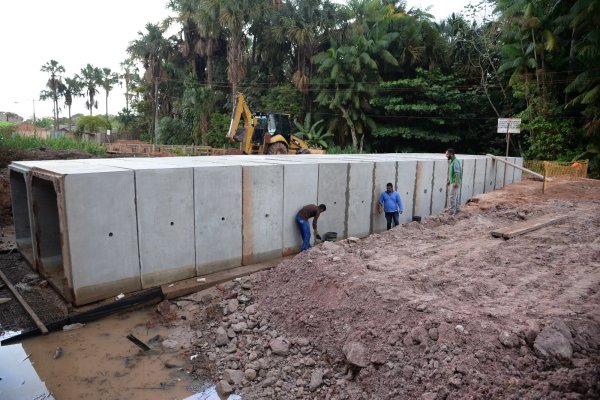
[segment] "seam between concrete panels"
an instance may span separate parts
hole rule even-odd
[[[350,177],[351,163],[347,163],[346,174],[347,172],[346,181],[345,212],[343,237],[347,239],[348,232],[348,228],[349,208],[350,186]]]
[[[285,165],[282,165],[282,193],[281,214],[281,218],[282,222],[281,229],[281,238],[282,250],[286,249],[285,248],[284,233],[284,228],[286,221],[282,221],[285,215],[285,209],[286,199],[285,195],[286,189],[285,183],[286,167]]]
[[[487,167],[488,157],[486,157],[484,165],[484,185],[482,194],[486,192],[487,182]]]
[[[134,185],[134,205],[136,224],[135,223],[136,228],[137,242],[138,267],[139,271],[140,287],[143,287],[142,280],[141,258],[140,249],[140,239],[139,224],[138,207],[137,196],[138,198],[137,187],[137,173],[135,170],[131,170],[133,174]]]
[[[477,165],[477,159],[474,159],[473,170],[473,175],[471,191],[471,197],[475,196],[476,175]]]
[[[412,216],[414,217],[416,214],[416,206],[417,202],[416,202],[418,183],[418,179],[419,173],[422,167],[421,165],[421,161],[416,161],[415,176],[413,187],[413,205]]]
[[[372,188],[371,195],[372,199],[371,200],[370,221],[370,233],[371,235],[374,231],[374,210],[376,206],[375,202],[376,196],[375,189],[376,191],[376,175],[377,163],[375,162],[373,163],[372,176]]]
[[[192,172],[192,199],[193,221],[193,233],[194,255],[194,273],[196,276],[197,266],[197,261],[196,238],[196,207],[195,198],[196,200],[195,191],[195,182],[196,168],[193,167],[191,168]]]
[[[433,206],[434,192],[435,175],[436,165],[436,161],[433,161],[432,167],[431,182],[431,188],[429,208],[428,215],[432,215]]]

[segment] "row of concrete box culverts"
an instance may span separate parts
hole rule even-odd
[[[400,222],[410,222],[415,215],[424,217],[442,212],[448,203],[448,162],[442,154],[380,154],[373,155],[218,156],[210,157],[137,158],[14,162],[9,166],[14,217],[18,249],[33,268],[49,280],[68,301],[81,305],[113,296],[218,271],[288,255],[298,251],[301,240],[293,218],[302,205],[325,203],[328,209],[319,220],[319,230],[337,232],[338,239],[351,236],[362,237],[385,230],[385,217],[376,213],[376,203],[387,182],[394,182],[403,200],[405,210]],[[458,155],[463,162],[464,176],[461,188],[461,202],[465,203],[471,196],[494,190],[521,179],[521,171],[484,156]],[[514,163],[522,166],[522,158],[508,158]]]

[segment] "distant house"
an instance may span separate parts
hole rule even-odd
[[[72,139],[76,137],[74,131],[69,129],[69,125],[59,125],[59,127],[58,131],[53,132],[52,135],[53,138],[64,137]]]
[[[27,123],[21,123],[15,127],[14,132],[22,137],[37,137],[45,139],[49,138],[51,134],[49,130],[35,126],[35,125]]]

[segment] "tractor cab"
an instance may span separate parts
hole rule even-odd
[[[252,139],[252,143],[255,145],[260,145],[264,143],[264,138],[266,133],[270,134],[271,136],[280,135],[290,144],[292,129],[289,114],[269,113],[255,113],[256,122]]]

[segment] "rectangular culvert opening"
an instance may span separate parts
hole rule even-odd
[[[11,195],[13,214],[13,221],[15,228],[15,237],[18,249],[26,260],[33,265],[32,235],[31,230],[31,224],[28,205],[26,179],[25,173],[10,169],[10,176]]]
[[[58,204],[58,198],[52,181],[33,176],[31,186],[34,218],[36,222],[35,227],[35,235],[37,247],[39,265],[39,269],[54,286],[61,289],[63,288],[64,270],[61,243],[61,239]]]

